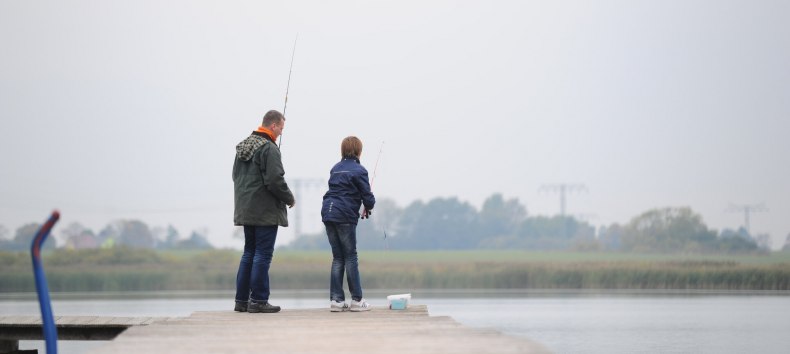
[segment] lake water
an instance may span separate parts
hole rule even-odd
[[[432,292],[412,292],[412,304],[427,304],[431,315],[447,315],[468,326],[495,329],[511,335],[522,336],[543,345],[556,353],[790,353],[790,295],[779,293],[688,293],[666,292],[576,292],[515,291],[505,292]],[[57,295],[53,301],[55,315],[156,316],[186,316],[195,311],[225,311],[233,309],[233,293],[170,293],[106,294],[100,297],[93,294]],[[270,301],[285,308],[311,308],[326,307],[328,302],[321,292],[274,292]],[[38,303],[29,295],[0,297],[0,315],[18,314],[38,315]],[[63,341],[59,343],[60,353],[82,353],[98,346],[103,342],[85,342]],[[366,296],[373,305],[386,305],[385,294],[368,292]],[[21,341],[20,349],[38,349],[44,354],[42,341]]]

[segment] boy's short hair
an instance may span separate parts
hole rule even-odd
[[[360,139],[354,136],[349,136],[344,138],[341,144],[341,157],[346,157],[348,156],[358,158],[360,157],[362,151],[363,145]]]

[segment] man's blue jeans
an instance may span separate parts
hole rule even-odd
[[[356,224],[344,223],[325,222],[326,231],[330,245],[332,250],[333,258],[330,281],[330,300],[344,302],[345,298],[343,288],[343,280],[344,270],[347,276],[348,286],[352,299],[358,301],[362,299],[362,292],[360,276],[358,266],[358,257],[356,247]]]
[[[244,226],[245,244],[239,267],[237,274],[237,290],[235,298],[236,302],[246,302],[250,300],[257,302],[264,302],[268,301],[270,293],[269,278],[268,274],[273,254],[274,246],[278,229],[277,225],[271,226]]]

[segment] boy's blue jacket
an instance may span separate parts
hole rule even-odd
[[[324,194],[321,214],[323,222],[348,223],[357,224],[360,214],[361,203],[368,210],[372,210],[375,204],[375,198],[371,191],[367,171],[355,157],[345,157],[331,169],[328,185],[330,189]]]

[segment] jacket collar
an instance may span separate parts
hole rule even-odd
[[[274,141],[271,135],[265,130],[261,130],[261,128],[258,129],[260,130],[253,131],[252,134],[255,135],[260,136],[272,142],[274,142]]]
[[[345,156],[344,155],[343,160],[352,160],[358,162],[356,163],[360,163],[360,161],[357,157],[353,156]]]

